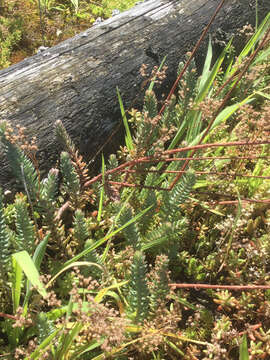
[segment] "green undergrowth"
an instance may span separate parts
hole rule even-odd
[[[91,27],[97,18],[104,20],[113,16],[115,10],[124,11],[134,6],[137,0],[96,0],[94,1],[86,0],[2,0],[0,2],[0,70],[24,59],[26,57],[36,54],[39,47],[44,46],[50,47]]]
[[[269,41],[258,48],[269,27],[270,13],[248,41],[236,59],[230,42],[213,64],[211,38],[202,75],[198,74],[193,59],[178,85],[177,91],[167,102],[163,112],[155,94],[155,89],[167,74],[165,64],[153,70],[142,109],[126,111],[118,89],[118,96],[126,133],[125,144],[105,161],[103,157],[100,174],[91,179],[86,165],[60,120],[55,123],[55,133],[62,150],[58,163],[41,179],[35,139],[27,140],[24,128],[13,129],[7,122],[0,123],[0,143],[17,183],[17,191],[2,188],[0,195],[0,351],[4,359],[189,359],[267,359],[270,355],[270,290],[241,288],[234,292],[229,286],[269,285],[270,226],[269,181],[270,172],[269,119],[270,80]],[[223,289],[212,289],[211,284],[228,287]],[[249,56],[260,49],[252,61]],[[179,63],[179,74],[185,64]],[[149,70],[143,64],[142,74]],[[180,288],[180,283],[191,287]],[[201,288],[202,283],[210,287]]]

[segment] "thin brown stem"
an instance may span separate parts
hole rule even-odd
[[[203,289],[222,289],[236,291],[255,290],[266,290],[270,289],[270,285],[220,285],[200,284],[184,284],[171,283],[169,286],[176,289],[177,288],[184,288]]]
[[[191,62],[198,49],[206,35],[215,18],[225,2],[225,0],[221,0],[220,4],[219,4],[211,18],[209,22],[203,31],[201,35],[201,36],[197,42],[190,55],[181,72],[175,81],[170,91],[159,112],[159,116],[162,114],[170,102],[170,100],[176,89],[177,85],[183,76]],[[150,139],[155,127],[150,131],[148,138],[149,139]]]
[[[196,176],[197,175],[211,175],[233,177],[240,177],[255,178],[259,179],[270,180],[270,176],[264,176],[250,175],[239,173],[230,173],[222,172],[208,171],[210,172],[204,171],[195,171]],[[134,170],[127,169],[127,170],[124,169],[119,172],[130,173],[160,173],[160,170],[142,170],[138,169]],[[165,170],[161,172],[163,173],[170,174],[182,174],[188,171],[185,170],[183,171],[181,170]],[[169,159],[172,160],[174,159]]]
[[[203,144],[175,149],[167,150],[162,153],[158,159],[154,157],[144,157],[132,160],[120,165],[113,169],[109,170],[105,172],[105,176],[112,175],[110,174],[119,173],[123,169],[139,164],[152,162],[157,160],[160,161],[164,161],[161,156],[165,156],[188,151],[192,150],[196,150],[209,148],[216,147],[242,146],[257,146],[261,145],[270,144],[270,140],[265,140],[263,141],[255,141],[251,143],[246,141],[241,141],[222,143],[215,143]],[[85,183],[83,187],[87,187],[96,182],[102,180],[102,174],[100,174]],[[185,169],[180,170],[184,171]]]
[[[150,186],[143,185],[131,183],[122,182],[112,181],[108,181],[109,184],[114,185],[119,185],[123,187],[141,188],[146,189],[154,190],[169,191],[169,188],[165,188]]]
[[[235,70],[237,71],[225,81],[219,88],[215,94],[216,97],[218,97],[221,92],[240,72],[240,69],[237,69],[239,70]]]
[[[17,320],[16,316],[8,314],[7,314],[0,312],[0,317],[7,318],[13,320]]]
[[[190,64],[190,63],[198,49],[202,41],[205,37],[209,29],[217,15],[220,10],[224,4],[226,0],[222,0],[219,4],[211,18],[208,24],[205,28],[194,48],[192,51],[190,56],[184,67],[174,83],[172,87],[168,96],[159,112],[160,116],[164,111],[171,98],[174,93],[177,86],[182,77]]]
[[[239,200],[232,200],[230,201],[212,201],[210,202],[214,205],[237,205],[239,204]],[[248,199],[240,198],[241,202],[252,203],[259,203],[270,204],[270,199],[268,200],[269,199],[262,200]]]
[[[258,53],[263,47],[268,40],[268,37],[270,33],[270,27],[268,30],[261,41],[256,49],[251,56],[250,56],[243,69],[240,73],[238,78],[231,89],[229,91],[224,98],[221,104],[216,111],[212,119],[209,123],[200,140],[198,144],[200,145],[208,134],[217,116],[224,107],[227,102],[231,96],[232,93],[248,69],[250,65]],[[179,180],[182,175],[180,173],[173,181],[170,185],[171,190]],[[181,170],[185,170],[189,162],[187,159],[183,165]],[[189,157],[193,157],[196,152],[196,149],[194,149]]]

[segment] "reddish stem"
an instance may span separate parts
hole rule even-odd
[[[215,175],[219,176],[236,177],[241,177],[254,178],[270,180],[270,176],[266,176],[248,175],[240,173],[234,173],[218,172],[212,171],[208,172],[204,171],[196,171],[195,174],[198,175]],[[132,170],[128,169],[126,170],[124,169],[119,172],[132,173],[158,173],[161,171],[157,170]],[[180,174],[187,172],[185,169],[185,171],[179,170],[165,170],[161,173],[172,174],[177,174],[182,173]],[[172,160],[174,159],[169,159]]]
[[[162,156],[194,150],[203,149],[214,147],[218,147],[241,146],[251,146],[249,145],[255,146],[259,145],[270,144],[270,140],[260,141],[250,143],[246,141],[241,141],[222,143],[199,144],[199,145],[192,146],[169,150],[163,151]],[[105,176],[107,176],[118,172],[126,168],[139,164],[152,162],[157,160],[157,158],[151,157],[142,157],[122,164],[115,168],[105,172]],[[85,183],[83,187],[87,187],[96,182],[102,180],[102,174],[100,174]],[[164,161],[166,160],[158,157],[158,161]],[[183,172],[186,169],[182,169]]]
[[[190,65],[191,61],[196,53],[201,43],[205,37],[216,16],[226,0],[222,0],[216,9],[209,22],[202,33],[194,48],[193,49],[189,58],[185,64],[184,67],[174,83],[171,89],[169,94],[163,104],[159,112],[159,116],[163,113],[171,98],[176,89],[177,85],[183,76],[189,65]],[[148,138],[149,139],[150,139],[152,134],[155,127],[150,131]]]
[[[222,0],[216,9],[210,20],[208,24],[205,28],[201,36],[195,46],[189,58],[181,72],[177,78],[171,89],[169,94],[164,103],[160,111],[159,110],[159,115],[161,115],[164,111],[170,100],[172,96],[175,91],[177,85],[181,79],[186,70],[190,64],[191,61],[198,49],[202,41],[206,35],[216,16],[224,4],[225,0]]]
[[[238,78],[231,89],[229,91],[224,98],[221,104],[215,112],[215,113],[212,119],[209,123],[204,133],[199,142],[199,146],[200,145],[208,134],[217,116],[224,107],[227,102],[229,99],[232,93],[248,69],[250,65],[258,53],[260,51],[267,41],[268,37],[270,33],[270,27],[264,36],[262,41],[261,41],[256,49],[250,57],[247,62],[243,69]],[[173,181],[170,186],[170,189],[172,189],[181,177],[183,175],[179,174]],[[184,164],[183,165],[181,170],[185,170],[190,160],[186,160]],[[189,157],[193,157],[196,152],[196,149],[194,149]]]
[[[7,314],[0,312],[0,317],[6,318],[14,320],[18,320],[17,319],[15,316],[8,314]]]
[[[173,283],[168,285],[171,287],[176,288],[186,288],[205,289],[223,289],[235,291],[254,290],[266,290],[270,289],[270,285],[220,285],[200,284],[181,284]]]

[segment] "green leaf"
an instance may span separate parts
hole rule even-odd
[[[146,114],[147,112],[147,116],[152,119],[154,119],[158,114],[158,110],[157,105],[158,103],[154,92],[148,90],[147,92],[146,90],[144,101],[143,114]],[[149,127],[152,131],[151,127],[153,126],[150,124],[148,124]]]
[[[76,348],[76,352],[74,353],[70,356],[70,360],[80,359],[83,354],[95,349],[104,343],[104,339],[102,339],[98,341],[97,340],[93,340],[89,343],[78,348]]]
[[[120,227],[116,230],[108,234],[104,237],[98,241],[94,243],[94,244],[77,255],[75,256],[64,264],[64,267],[71,264],[76,261],[80,259],[82,257],[86,255],[107,241],[121,231],[134,222],[135,222],[140,218],[148,211],[152,208],[153,205],[152,205],[145,209],[135,216],[129,221],[127,223]]]
[[[152,91],[155,84],[156,76],[154,76],[154,77],[150,84],[148,88],[149,91]],[[166,60],[167,56],[167,54],[162,60],[160,65],[158,69],[158,72],[161,71],[162,68]]]
[[[119,102],[121,113],[123,120],[124,125],[126,132],[125,140],[127,148],[129,151],[133,149],[134,147],[134,145],[132,139],[131,133],[130,131],[128,122],[122,100],[118,87],[117,88],[117,94]]]
[[[36,249],[33,256],[33,261],[35,265],[37,270],[39,271],[41,263],[45,254],[45,252],[48,241],[50,234],[49,232],[45,237],[39,244]],[[28,302],[32,293],[32,285],[30,281],[28,279],[26,287],[26,292],[24,300],[24,311],[27,312]]]
[[[127,281],[123,281],[109,286],[100,290],[96,296],[95,298],[95,302],[100,303],[102,300],[111,289],[118,289],[122,286],[127,284],[129,282]]]
[[[66,314],[68,306],[65,306],[61,307],[55,308],[51,310],[46,313],[48,319],[50,320],[54,320],[54,321],[61,318],[62,316]]]
[[[123,233],[126,239],[128,245],[130,245],[135,249],[139,249],[141,245],[141,241],[140,232],[138,226],[138,224],[134,223],[133,223],[127,227],[123,230]],[[123,212],[119,220],[121,225],[126,223],[128,221],[133,218],[133,215],[131,207],[126,207],[126,208]]]
[[[247,342],[246,334],[244,334],[242,338],[242,341],[240,345],[239,354],[239,360],[249,360],[249,356]]]
[[[61,120],[57,120],[55,124],[55,134],[58,141],[64,150],[70,154],[71,154],[75,153],[76,149],[75,146],[66,130]]]
[[[79,177],[73,164],[68,153],[66,152],[62,152],[60,156],[60,163],[61,171],[63,175],[63,183],[65,191],[69,194],[72,199],[77,199],[78,196],[80,191],[80,184]]]
[[[207,68],[206,68],[204,76],[205,76],[200,87],[200,90],[195,100],[195,103],[198,104],[203,101],[203,100],[206,96],[208,94],[209,90],[213,83],[217,75],[221,65],[223,62],[226,53],[231,46],[232,40],[232,38],[227,45],[223,50],[221,54],[210,72],[208,70],[206,73]]]
[[[211,37],[209,37],[208,49],[205,61],[203,70],[200,81],[198,89],[199,93],[201,92],[208,78],[210,73],[210,69],[212,58],[212,53],[213,55],[211,41]]]
[[[170,341],[166,339],[165,338],[165,342],[177,353],[182,357],[185,357],[185,355],[175,344]]]
[[[12,255],[12,260],[18,263],[18,264],[25,274],[27,278],[42,296],[45,297],[47,296],[47,292],[44,286],[40,280],[40,276],[38,271],[34,263],[29,254],[25,251],[21,251],[16,253]]]
[[[129,202],[135,191],[135,189],[133,189],[128,196],[124,202],[125,203],[121,203],[121,206],[118,212],[115,217],[113,222],[109,230],[108,231],[106,236],[108,236],[114,229],[122,213],[126,207]],[[102,262],[105,263],[110,247],[111,240],[107,242],[106,247],[101,257]]]
[[[59,170],[54,168],[51,168],[49,172],[47,178],[43,179],[41,183],[41,191],[40,189],[42,200],[47,203],[45,204],[50,204],[49,207],[56,200],[58,188],[58,180]]]
[[[105,163],[103,153],[102,155],[102,185],[100,193],[99,206],[98,210],[97,221],[100,222],[101,218],[102,211],[103,205],[104,192],[105,180]]]
[[[85,217],[83,212],[81,209],[77,209],[75,212],[74,216],[74,220],[73,224],[74,228],[74,237],[78,240],[79,244],[84,244],[85,246],[85,242],[90,236],[87,225]]]
[[[252,62],[252,66],[257,65],[255,64],[260,63],[268,60],[270,55],[270,47],[260,52],[259,53],[256,57],[253,63]]]
[[[68,352],[72,344],[72,343],[79,333],[83,327],[84,326],[82,323],[76,322],[73,328],[66,334],[65,333],[59,342],[58,348],[56,354],[55,353],[55,358],[60,360],[68,357]]]
[[[262,37],[266,31],[270,24],[270,12],[269,12],[260,25],[255,33],[250,39],[245,46],[238,57],[238,60],[241,64],[241,60],[249,54],[249,53],[254,47]]]
[[[169,193],[167,192],[163,192],[163,201],[164,205],[162,206],[161,211],[165,212],[165,214],[172,214],[176,212],[179,212],[179,205],[184,203],[187,199],[188,198],[191,191],[196,182],[196,177],[194,172],[189,170],[188,172],[184,173],[180,180]],[[165,215],[168,216],[169,218],[169,215]]]
[[[56,329],[52,321],[48,319],[47,313],[41,312],[39,312],[36,319],[36,323],[38,332],[38,342],[39,344],[43,342],[47,337],[54,333]]]
[[[101,269],[102,270],[104,270],[104,268],[99,264],[91,262],[86,261],[83,261],[79,262],[72,262],[68,264],[63,268],[54,276],[53,276],[47,284],[46,287],[48,288],[56,279],[58,277],[64,272],[69,269],[75,266],[95,266]],[[86,250],[88,250],[87,248]]]
[[[191,109],[186,115],[181,124],[176,134],[170,144],[168,148],[169,150],[174,148],[183,138],[184,134],[186,134],[185,139],[190,145],[196,144],[202,136],[203,132],[199,133],[202,125],[201,120],[201,111],[197,110]],[[210,63],[212,55],[212,47],[209,39],[209,41],[207,57],[205,62],[202,76],[199,85],[199,90],[197,95],[194,101],[197,104],[201,103],[209,93],[212,85],[223,62],[226,53],[231,45],[231,40],[224,49],[214,65],[210,72]]]
[[[12,257],[12,291],[13,311],[14,315],[20,303],[21,290],[22,286],[22,280],[23,276],[22,269],[19,265],[17,261]]]
[[[66,308],[66,321],[67,323],[69,318],[72,314],[72,311],[74,307],[74,303],[72,299],[72,297],[74,296],[70,295],[70,299],[68,304]]]
[[[53,339],[57,336],[61,329],[62,328],[58,329],[48,336],[35,350],[29,357],[25,358],[25,360],[38,360],[40,359],[41,351],[45,350],[51,343]]]
[[[228,119],[242,106],[246,104],[251,103],[255,99],[251,97],[255,95],[253,94],[252,94],[246,98],[242,101],[232,105],[228,106],[219,113],[216,118],[212,125],[211,130],[211,131],[215,128],[222,123],[223,123]],[[189,146],[193,146],[197,144],[205,132],[205,129],[203,132],[196,137],[193,141],[189,143]],[[203,143],[206,143],[211,133],[210,131],[209,133],[204,139]]]
[[[9,245],[10,239],[6,223],[4,212],[4,208],[2,190],[0,187],[0,250],[1,248],[0,255],[0,274],[3,279],[7,274],[9,265],[10,258]]]
[[[232,116],[240,107],[253,101],[254,99],[250,97],[253,95],[250,95],[242,101],[238,103],[228,106],[219,113],[215,120],[213,124],[213,128],[224,122]]]
[[[267,99],[268,100],[270,100],[270,95],[266,93],[259,91],[257,91],[253,94],[257,94]],[[270,56],[270,51],[269,54]]]
[[[35,250],[33,257],[33,260],[36,267],[38,271],[39,271],[41,263],[44,257],[46,249],[50,235],[50,233],[48,233],[41,242],[40,242]]]
[[[131,318],[137,323],[142,323],[146,319],[149,312],[149,307],[150,295],[147,283],[146,277],[147,271],[147,267],[144,254],[140,251],[136,251],[134,254],[132,263],[131,268],[130,280],[128,290],[128,312]]]
[[[17,242],[18,246],[17,250],[25,250],[32,255],[33,253],[36,238],[35,233],[35,229],[34,224],[30,217],[28,213],[26,200],[24,196],[18,195],[15,200],[15,205],[16,221],[15,221],[17,233]]]
[[[0,134],[1,139],[0,139],[4,146],[4,151],[7,157],[9,165],[16,179],[19,180],[30,197],[32,199],[36,198],[39,190],[39,185],[38,174],[32,162],[19,147],[8,140],[5,134]]]

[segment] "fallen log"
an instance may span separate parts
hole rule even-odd
[[[144,90],[142,85],[144,81],[139,71],[142,64],[149,64],[149,68],[159,64],[165,55],[167,55],[166,63],[168,67],[167,78],[158,90],[159,94],[166,92],[175,79],[178,64],[196,43],[220,1],[216,0],[148,0],[125,12],[103,22],[61,43],[0,72],[0,120],[7,120],[14,126],[18,125],[26,127],[26,134],[30,136],[37,135],[39,149],[38,156],[41,168],[45,171],[54,165],[60,150],[54,135],[54,122],[60,119],[75,143],[88,161],[106,141],[121,118],[115,87],[119,87],[126,108],[131,106],[141,107]],[[248,23],[254,25],[256,0],[227,0],[218,15],[210,29],[216,55],[232,35],[234,34],[236,47],[240,47],[241,39],[239,28]],[[0,162],[0,185],[6,187],[12,185],[12,176],[2,152]],[[270,10],[270,0],[260,0],[258,6],[259,22]],[[202,66],[208,39],[205,39],[196,56],[196,61],[199,68]],[[114,150],[121,140],[120,132],[116,132],[106,151]]]

